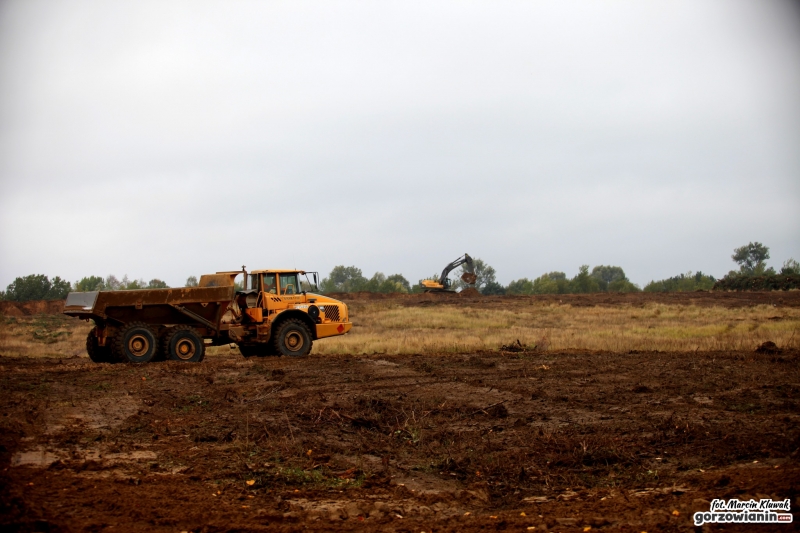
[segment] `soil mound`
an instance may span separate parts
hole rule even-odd
[[[39,314],[57,314],[62,312],[64,307],[64,300],[37,300],[33,301],[18,302],[14,301],[0,301],[0,315],[5,316],[29,316]]]
[[[777,354],[781,353],[781,349],[772,341],[766,341],[756,348],[755,352],[759,353],[772,354]]]

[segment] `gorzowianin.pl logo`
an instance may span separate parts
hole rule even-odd
[[[693,517],[695,526],[700,526],[707,523],[749,523],[753,524],[764,523],[789,523],[793,522],[793,516],[790,512],[790,503],[789,499],[777,501],[769,499],[762,499],[758,501],[752,499],[744,501],[736,499],[723,500],[714,498],[710,504],[710,510],[706,512],[696,512]]]

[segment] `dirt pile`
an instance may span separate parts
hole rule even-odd
[[[35,301],[18,302],[10,301],[0,301],[0,316],[29,316],[39,314],[53,314],[62,313],[64,306],[64,300],[37,300]]]

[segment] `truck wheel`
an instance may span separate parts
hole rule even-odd
[[[117,354],[121,355],[123,359],[133,363],[143,363],[150,362],[154,357],[157,351],[157,340],[155,335],[151,329],[144,323],[132,323],[115,338],[115,345]]]
[[[311,351],[312,343],[310,332],[305,324],[301,321],[297,319],[287,319],[277,325],[274,337],[274,348],[280,354],[287,356],[305,356]]]
[[[95,326],[90,332],[87,337],[86,344],[87,353],[92,361],[96,363],[112,363],[117,361],[112,356],[111,349],[107,346],[99,346],[97,337],[95,336],[96,328]]]
[[[272,343],[258,343],[260,344],[238,345],[240,351],[244,357],[248,358],[254,356],[260,357],[275,356],[280,355],[275,349]]]
[[[168,335],[165,347],[167,359],[175,361],[192,362],[201,362],[205,354],[205,348],[204,341],[196,331],[189,326],[178,326]]]

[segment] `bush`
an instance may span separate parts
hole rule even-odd
[[[592,277],[589,273],[589,265],[583,265],[579,268],[579,272],[569,283],[569,293],[591,293],[600,292],[600,284],[596,278]]]
[[[774,274],[770,275],[758,276],[736,275],[729,275],[714,284],[713,290],[752,291],[761,291],[784,290],[800,289],[800,275],[794,274],[785,275],[779,274]]]
[[[369,280],[365,277],[360,269],[354,266],[347,267],[340,265],[333,268],[328,277],[324,278],[321,282],[320,290],[325,293],[344,292],[356,292],[363,291],[385,293],[404,293],[411,292],[412,288],[408,280],[401,274],[394,274],[388,277],[377,271]]]
[[[783,265],[781,269],[780,274],[785,275],[800,275],[800,265],[797,261],[792,258],[786,260]]]
[[[77,292],[86,292],[103,290],[105,287],[104,279],[99,276],[89,276],[83,278],[75,283],[74,290]]]
[[[689,292],[697,290],[711,290],[714,286],[716,279],[712,276],[706,275],[699,271],[693,275],[691,271],[688,273],[658,281],[652,281],[645,286],[643,290],[646,292]]]
[[[4,295],[5,300],[19,301],[64,299],[71,290],[71,286],[69,282],[64,280],[57,276],[51,280],[45,275],[40,274],[36,275],[30,275],[23,277],[17,277],[7,288]]]
[[[376,272],[363,286],[360,290],[371,292],[384,293],[407,293],[410,289],[410,284],[401,274],[397,274],[387,277],[382,272]]]
[[[607,288],[607,292],[620,293],[626,293],[641,292],[640,287],[626,279],[621,280],[617,280],[610,283]]]
[[[321,282],[321,291],[325,293],[340,292],[356,292],[362,290],[366,285],[368,281],[363,275],[361,269],[354,266],[345,267],[344,265],[340,265],[333,268],[328,277],[324,278]]]
[[[480,292],[485,295],[502,295],[506,293],[506,289],[501,284],[494,280],[489,280],[491,281],[486,282]]]
[[[506,289],[506,294],[519,295],[528,295],[533,294],[533,282],[526,278],[521,278],[521,279],[510,282]]]
[[[533,294],[564,294],[568,292],[569,284],[565,273],[555,271],[543,275],[533,281],[533,285],[532,289]]]

